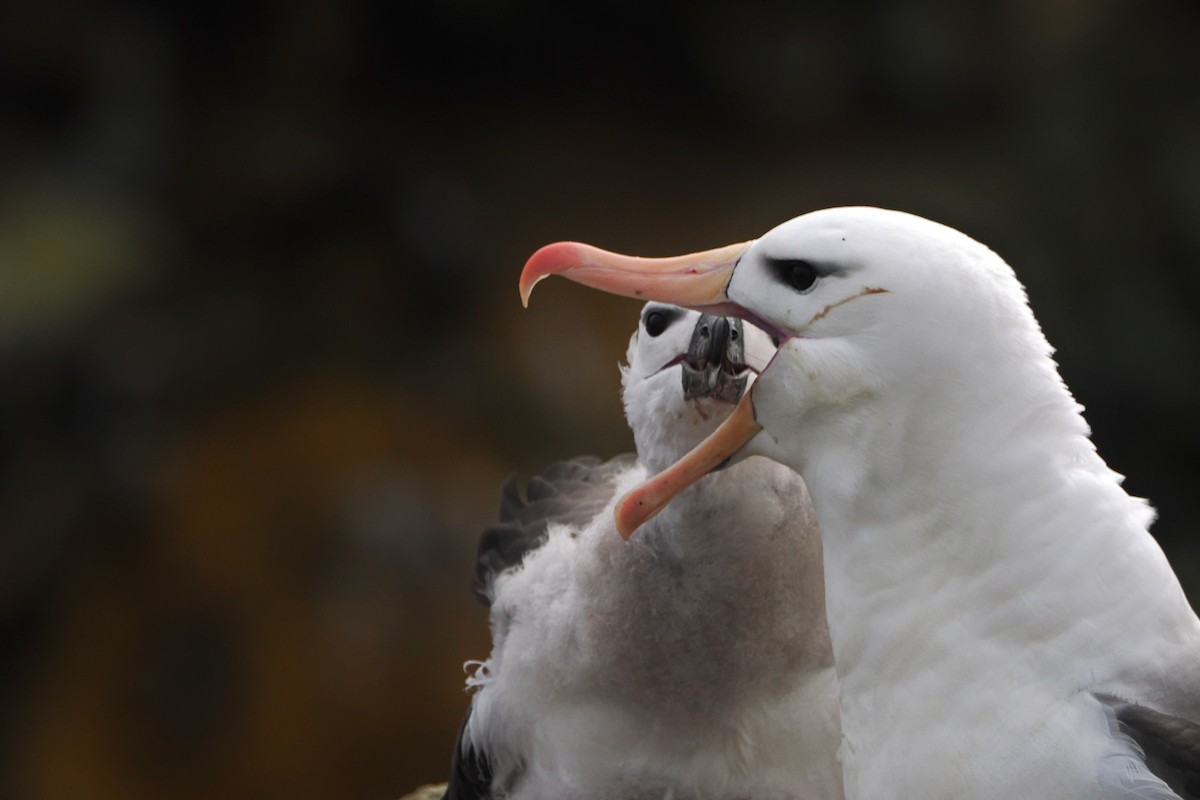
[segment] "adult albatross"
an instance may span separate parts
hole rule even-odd
[[[698,481],[626,545],[616,533],[612,515],[617,496],[677,460],[721,423],[754,375],[775,351],[768,336],[739,322],[653,302],[644,308],[622,372],[624,403],[638,458],[579,459],[554,465],[530,484],[525,502],[511,483],[504,489],[500,523],[486,530],[479,548],[478,590],[490,607],[493,651],[467,682],[476,689],[456,750],[447,798],[622,800],[680,798],[721,800],[841,798],[837,693],[825,616],[819,535],[803,483],[793,472],[765,459],[754,459]]]
[[[793,468],[807,481],[823,532],[829,623],[841,688],[845,790],[851,798],[1194,798],[1200,796],[1200,626],[1162,552],[1147,530],[1154,513],[1145,501],[1128,496],[1093,446],[1080,408],[1063,382],[1012,268],[992,251],[958,231],[909,214],[872,208],[835,208],[802,215],[750,242],[674,259],[634,259],[571,243],[547,246],[533,256],[521,278],[524,299],[537,281],[554,272],[608,291],[740,316],[771,332],[782,344],[775,357],[722,427],[688,456],[628,495],[617,508],[618,524],[626,534],[668,502],[674,493],[719,463],[761,453]]]

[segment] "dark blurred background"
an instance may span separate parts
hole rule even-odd
[[[520,310],[515,280],[527,254],[564,237],[654,256],[744,241],[805,210],[854,202],[901,208],[946,222],[989,244],[1015,265],[1108,461],[1162,512],[1154,530],[1197,598],[1200,431],[1200,5],[1052,0],[971,3],[631,2],[579,5],[541,0],[119,4],[48,0],[0,5],[0,797],[23,798],[397,797],[421,782],[442,780],[465,703],[461,662],[488,653],[485,613],[469,591],[474,538],[495,512],[501,479],[583,451],[609,455],[631,447],[620,413],[617,368],[639,307],[558,281],[543,286],[529,312]]]

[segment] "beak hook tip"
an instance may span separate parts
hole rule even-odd
[[[631,507],[636,503],[632,492],[623,497],[617,504],[614,510],[614,519],[618,533],[624,541],[628,541],[644,521],[636,509]]]
[[[535,286],[550,275],[562,273],[572,266],[577,265],[581,246],[572,242],[558,242],[541,247],[527,261],[522,271],[519,282],[519,289],[523,307],[528,308],[529,299]]]

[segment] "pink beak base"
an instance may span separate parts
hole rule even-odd
[[[755,418],[751,391],[745,394],[725,421],[702,442],[677,462],[632,490],[619,501],[615,509],[615,519],[618,532],[626,541],[643,524],[662,510],[675,496],[733,456],[762,429]]]

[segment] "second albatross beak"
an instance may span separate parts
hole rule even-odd
[[[672,499],[689,486],[733,457],[763,429],[756,419],[752,400],[753,385],[717,429],[698,445],[667,469],[649,478],[622,497],[615,509],[615,519],[618,532],[626,540],[645,522],[664,508]]]

